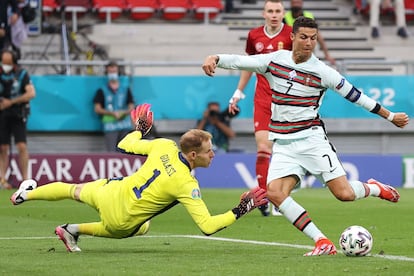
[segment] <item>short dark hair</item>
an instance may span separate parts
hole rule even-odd
[[[197,129],[190,129],[190,130],[183,134],[181,137],[179,142],[181,151],[185,154],[189,153],[190,151],[194,151],[197,153],[201,152],[202,143],[206,141],[208,141],[212,139],[212,135],[208,132],[203,130]]]
[[[300,29],[298,28],[304,27],[318,29],[318,25],[314,19],[308,17],[300,16],[299,17],[295,19],[293,26],[293,33],[298,33],[296,32]]]

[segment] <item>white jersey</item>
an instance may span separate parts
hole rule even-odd
[[[248,56],[236,55],[219,55],[218,67],[228,69],[237,69],[255,72],[264,75],[269,82],[272,93],[272,116],[269,125],[269,139],[294,139],[306,137],[313,134],[318,130],[323,131],[323,122],[320,120],[318,112],[325,93],[328,88],[332,89],[350,101],[362,106],[370,111],[374,109],[376,102],[366,96],[356,89],[338,72],[321,61],[312,54],[311,58],[305,62],[297,64],[292,60],[292,51],[284,50],[281,50],[267,54],[253,55]]]

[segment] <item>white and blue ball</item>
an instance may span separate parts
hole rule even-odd
[[[373,244],[373,238],[371,234],[368,230],[361,226],[354,225],[345,229],[342,233],[339,240],[339,244],[342,251],[346,256],[365,256],[371,252]]]

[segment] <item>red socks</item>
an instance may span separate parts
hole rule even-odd
[[[267,178],[269,165],[270,161],[271,153],[266,152],[262,151],[258,151],[260,152],[257,152],[256,167],[256,174],[259,187],[263,189],[267,190]]]

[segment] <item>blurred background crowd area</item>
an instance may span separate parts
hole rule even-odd
[[[196,82],[192,88],[199,89],[202,96],[207,77],[203,76],[201,65],[205,56],[215,53],[227,53],[244,54],[246,38],[249,30],[263,24],[262,12],[264,1],[233,0],[233,9],[225,10],[225,1],[167,0],[138,1],[126,0],[111,1],[97,0],[42,0],[37,19],[28,24],[31,34],[22,45],[22,57],[19,62],[34,76],[68,75],[73,76],[103,76],[104,66],[110,59],[118,61],[124,74],[136,78],[134,93],[146,96],[151,102],[152,92],[145,87],[154,87],[145,77],[151,78],[155,76],[178,78],[183,77],[180,84],[188,81],[185,77],[197,77],[204,78],[199,86]],[[396,84],[398,76],[413,76],[414,68],[414,36],[414,1],[406,0],[407,29],[410,35],[407,39],[402,39],[395,34],[395,16],[392,10],[381,11],[381,37],[372,39],[369,23],[369,11],[361,0],[304,0],[304,9],[312,12],[318,22],[332,57],[336,59],[336,69],[347,76],[392,77]],[[327,128],[331,138],[342,153],[404,153],[411,145],[413,129],[409,127],[402,132],[397,132],[385,121],[366,119],[351,120],[327,117]],[[30,130],[29,140],[31,152],[54,152],[64,144],[67,152],[98,152],[103,150],[102,134],[94,132],[41,132]],[[231,141],[232,149],[247,152],[256,152],[252,119],[243,117],[247,109],[251,113],[252,99],[245,101],[240,117],[233,120],[232,126],[238,135]],[[156,119],[158,134],[176,139],[187,129],[195,126],[195,118],[181,119]],[[227,80],[216,81],[217,92],[227,99],[236,87],[239,72],[218,69],[217,76],[232,77],[231,84]],[[185,96],[175,83],[165,91],[155,91],[177,99]],[[208,99],[200,97],[200,102],[185,102],[188,108],[198,108],[200,116]],[[324,60],[323,52],[317,47],[315,55]],[[375,79],[362,80],[365,84],[375,86]],[[399,86],[404,86],[408,96],[409,88],[400,81]],[[284,4],[288,11],[291,3],[286,0]],[[410,100],[400,100],[408,105]],[[228,83],[221,86],[217,83]],[[93,115],[92,103],[90,111]]]

